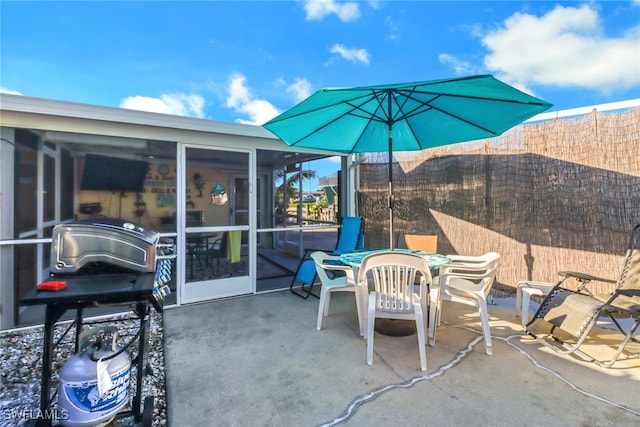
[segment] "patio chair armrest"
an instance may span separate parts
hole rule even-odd
[[[335,270],[346,271],[352,269],[349,265],[342,263],[340,256],[332,255],[324,251],[320,250],[316,250],[312,252],[321,252],[324,254],[321,262],[315,261],[316,265],[326,270]]]
[[[472,273],[486,271],[490,263],[491,262],[486,262],[482,263],[471,264],[457,263],[449,263],[445,264],[440,267],[440,275],[450,274],[461,275],[467,272]]]
[[[632,315],[636,317],[640,314],[640,289],[617,289],[606,302],[605,305],[615,310],[621,311]],[[625,298],[619,298],[621,297],[627,297]]]
[[[617,295],[631,297],[639,297],[640,295],[640,289],[619,289],[615,291],[614,295]]]
[[[459,265],[467,267],[478,268],[487,268],[485,267],[493,264],[498,265],[500,264],[500,255],[494,252],[490,252],[480,256],[470,256],[450,254],[445,256],[450,260],[446,265]]]
[[[467,279],[478,279],[482,277],[476,273],[478,272],[468,270],[466,271],[462,271],[455,269],[454,271],[450,271],[440,272],[439,276],[441,281],[450,276],[455,277]],[[485,268],[480,271],[486,270]]]
[[[332,251],[324,249],[312,248],[305,248],[303,258],[308,258],[309,255],[313,252],[319,251],[324,252],[328,254],[332,254]]]
[[[589,295],[593,295],[592,291],[588,288],[588,284],[592,281],[595,281],[607,283],[616,283],[616,280],[591,275],[586,273],[571,271],[559,271],[558,274],[563,277],[559,283],[563,283],[567,278],[573,278],[580,282],[577,292],[582,293]]]
[[[472,263],[474,264],[479,263],[477,257],[473,256],[457,255],[451,254],[446,255],[446,256],[451,262],[449,263]]]
[[[616,283],[616,279],[604,278],[592,275],[586,273],[571,271],[559,271],[557,274],[561,276],[575,278],[581,281],[598,281],[608,283]]]
[[[347,271],[353,269],[348,265],[342,263],[339,257],[330,257],[332,258],[324,261],[321,266],[326,270],[336,270]]]

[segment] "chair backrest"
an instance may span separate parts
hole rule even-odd
[[[422,302],[426,301],[429,286],[432,280],[427,260],[415,254],[391,252],[380,252],[369,255],[364,258],[359,268],[357,285],[368,287],[369,283],[368,278],[372,277],[373,289],[380,296],[376,300],[376,309],[382,311],[403,313],[412,311],[414,302],[418,299]],[[417,294],[415,289],[416,277],[420,286]]]
[[[212,258],[222,258],[227,256],[228,238],[228,232],[222,232],[221,237],[212,238],[214,239],[209,238],[207,243],[209,254]]]
[[[437,249],[438,235],[425,235],[409,234],[405,234],[400,236],[397,248],[398,247],[405,247],[411,250],[419,250],[433,253],[437,253]]]
[[[328,264],[336,261],[336,257],[329,254],[323,251],[315,251],[310,254],[312,259],[315,264],[316,272],[320,279],[321,283],[330,283],[335,278],[330,278],[327,273],[327,269],[332,270],[341,270],[346,271],[346,269],[350,269],[352,267],[338,265],[337,263],[334,265]]]
[[[617,289],[624,290],[640,290],[640,223],[633,228],[623,267],[617,281]],[[636,304],[640,304],[640,297],[636,296],[626,296],[622,295],[617,298],[629,301],[632,301]]]
[[[440,284],[447,284],[446,276],[455,276],[477,284],[478,291],[482,289],[486,296],[490,290],[494,282],[498,267],[500,266],[500,255],[495,252],[488,252],[480,256],[467,256],[447,255],[451,260],[451,262],[440,267]]]
[[[364,236],[363,231],[363,221],[362,217],[351,217],[347,216],[343,218],[335,250],[332,252],[339,255],[339,254],[351,252],[362,249]]]

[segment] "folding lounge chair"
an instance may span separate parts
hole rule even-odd
[[[363,227],[364,223],[362,217],[343,217],[336,246],[331,255],[338,255],[362,249],[364,241]],[[305,253],[297,267],[296,272],[290,286],[291,292],[305,299],[312,295],[317,298],[321,297],[311,291],[316,280],[316,270],[314,261],[310,258],[309,254],[319,249],[305,248]],[[297,288],[299,284],[299,291]]]
[[[606,368],[611,367],[617,360],[629,341],[640,343],[639,339],[634,336],[640,324],[640,223],[633,229],[622,270],[617,280],[605,279],[578,272],[559,272],[562,278],[545,299],[532,319],[526,326],[527,333],[545,345],[562,354],[575,353]],[[607,361],[600,361],[579,349],[585,341],[599,318],[604,315],[608,316],[623,335],[622,339],[613,357]],[[592,281],[616,283],[615,291],[610,295],[600,295],[591,293],[587,288],[587,284]],[[578,290],[574,291],[562,286],[568,278],[573,278],[581,282]],[[626,330],[617,315],[628,316],[630,325]]]

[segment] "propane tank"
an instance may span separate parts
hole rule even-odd
[[[66,362],[59,373],[58,397],[58,407],[66,411],[66,419],[62,421],[63,425],[77,427],[102,426],[108,424],[128,401],[131,369],[130,358],[128,351],[123,351],[115,357],[108,358],[121,350],[116,343],[118,336],[116,327],[101,327],[84,331],[79,338],[79,351]],[[102,342],[99,338],[106,333],[112,333],[113,337],[111,344]],[[104,391],[104,381],[99,388],[98,380],[105,381],[110,387]],[[98,374],[99,369],[103,369],[103,373]]]

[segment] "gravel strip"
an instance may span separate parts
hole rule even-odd
[[[32,416],[37,415],[39,409],[42,356],[43,327],[34,327],[26,329],[0,332],[0,426],[24,426]],[[154,409],[153,426],[162,426],[166,424],[165,366],[163,346],[163,316],[153,311],[150,315],[148,361],[154,375],[144,376],[142,399],[148,396],[154,396]],[[99,319],[100,324],[116,326],[121,337],[118,341],[122,345],[132,339],[138,330],[139,321],[126,314],[122,314]],[[72,327],[60,344],[54,348],[52,386],[57,385],[57,372],[68,358],[73,355],[75,327]],[[115,426],[134,426],[133,417],[114,420],[110,425]],[[69,322],[56,325],[54,333],[54,343],[68,327]],[[135,392],[135,385],[137,377],[136,369],[132,366],[130,401]],[[132,345],[131,354],[136,355],[138,345]],[[84,319],[86,323],[92,323],[96,321]],[[85,330],[93,325],[85,325]]]

